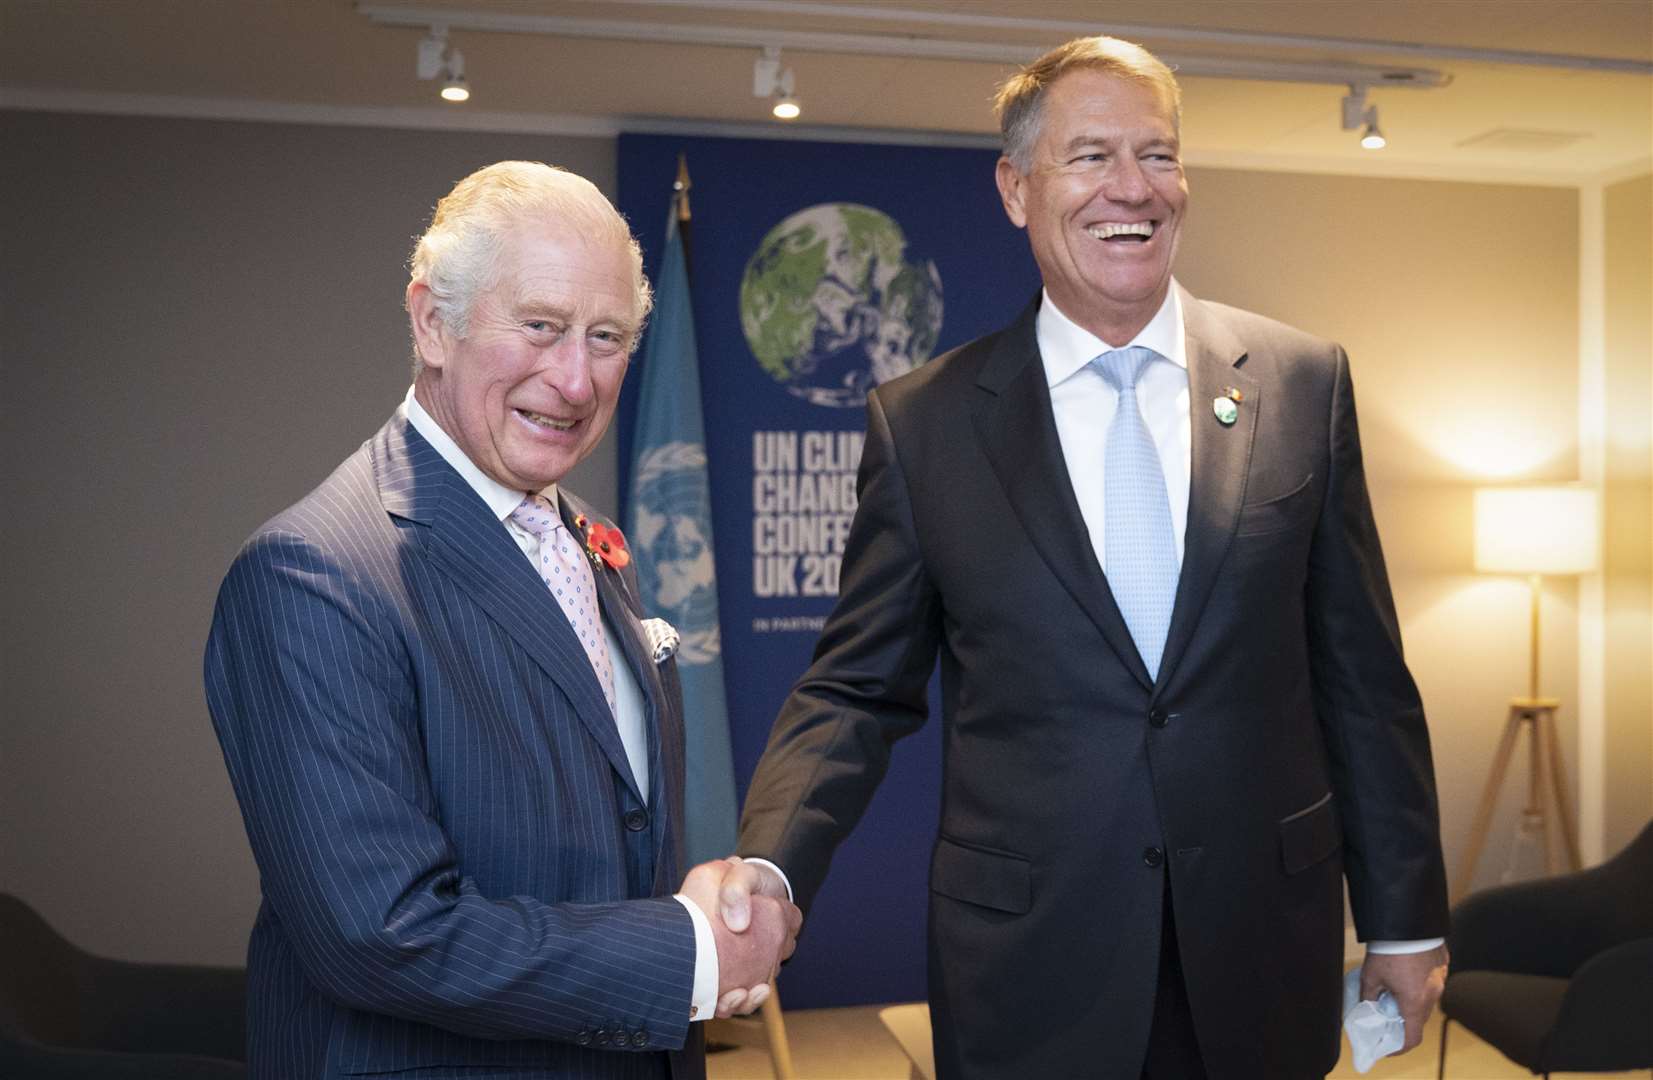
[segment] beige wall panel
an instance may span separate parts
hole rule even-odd
[[[1512,695],[1526,693],[1528,644],[1527,589],[1524,580],[1473,573],[1471,491],[1479,484],[1519,479],[1576,479],[1578,464],[1578,197],[1571,189],[1199,169],[1190,172],[1191,205],[1178,276],[1194,293],[1260,311],[1342,343],[1351,355],[1367,471],[1410,662],[1430,718],[1449,870],[1456,870]],[[1564,699],[1559,726],[1576,799],[1577,587],[1571,580],[1547,582],[1544,618],[1543,688]],[[1537,845],[1514,842],[1524,773],[1511,773],[1475,882],[1484,885],[1511,867],[1518,875],[1537,868]]]
[[[1604,587],[1606,610],[1606,740],[1604,852],[1611,854],[1626,845],[1653,815],[1653,175],[1609,186],[1604,192],[1605,330],[1607,409]]]

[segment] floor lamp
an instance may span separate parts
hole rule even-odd
[[[1596,492],[1585,487],[1559,486],[1479,488],[1474,495],[1475,567],[1480,572],[1526,574],[1530,583],[1530,648],[1528,694],[1510,699],[1508,716],[1476,814],[1456,885],[1458,895],[1469,889],[1508,767],[1523,729],[1528,736],[1527,800],[1521,817],[1521,829],[1542,835],[1546,872],[1556,871],[1555,833],[1559,831],[1570,869],[1581,869],[1576,819],[1570,802],[1555,719],[1560,700],[1540,693],[1542,575],[1577,575],[1595,570],[1598,561],[1599,509]],[[1548,805],[1553,795],[1556,822],[1552,820]]]

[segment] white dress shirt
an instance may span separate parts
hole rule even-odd
[[[1106,438],[1120,395],[1091,362],[1105,352],[1126,347],[1147,347],[1159,356],[1141,370],[1135,389],[1140,410],[1157,451],[1165,478],[1179,570],[1182,562],[1190,485],[1191,433],[1188,372],[1181,305],[1174,287],[1151,321],[1129,342],[1111,345],[1071,321],[1045,293],[1036,321],[1036,338],[1050,391],[1055,422],[1068,473],[1099,564],[1104,566],[1104,465]]]
[[[501,484],[480,470],[418,402],[411,386],[402,404],[408,422],[479,495],[538,572],[539,538],[509,519],[528,493]],[[602,624],[609,653],[614,659],[615,720],[630,768],[646,803],[650,789],[648,745],[642,690],[625,659],[626,655],[606,616]],[[695,929],[696,963],[690,1017],[699,1020],[711,1018],[717,1003],[717,955],[715,942],[707,917],[693,901],[680,894],[675,897],[688,910]],[[540,492],[555,507],[559,507],[555,483]]]

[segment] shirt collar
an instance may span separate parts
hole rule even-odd
[[[414,388],[410,386],[402,406],[408,422],[470,486],[483,500],[497,519],[504,522],[522,502],[526,493],[501,484],[481,471],[465,454],[416,399]],[[554,482],[541,492],[555,508],[558,504],[557,486]]]
[[[1060,310],[1045,290],[1036,319],[1036,338],[1050,387],[1063,382],[1100,355],[1116,348],[1074,322]],[[1178,288],[1173,281],[1161,306],[1148,323],[1133,339],[1117,348],[1139,346],[1151,349],[1183,369],[1187,367],[1183,313]]]

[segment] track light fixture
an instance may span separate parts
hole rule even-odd
[[[428,36],[419,43],[417,55],[417,72],[419,79],[427,81],[441,79],[440,95],[444,100],[457,103],[467,101],[470,95],[466,78],[463,54],[448,41],[446,24],[431,24]]]
[[[794,120],[801,116],[801,106],[795,95],[795,79],[793,69],[781,69],[780,50],[779,46],[766,46],[754,65],[753,82],[753,95],[760,98],[773,98],[772,113],[777,119]]]
[[[1366,101],[1366,86],[1362,84],[1350,84],[1349,94],[1342,99],[1342,129],[1348,131],[1364,127],[1360,143],[1365,150],[1382,150],[1388,144],[1378,125],[1377,105],[1368,105]]]

